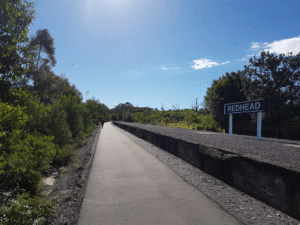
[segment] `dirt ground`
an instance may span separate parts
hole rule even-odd
[[[102,127],[100,125],[95,131],[94,129],[92,136],[85,140],[86,144],[82,147],[76,151],[77,162],[71,163],[63,168],[52,168],[50,171],[49,176],[53,175],[52,176],[55,180],[54,184],[49,186],[45,187],[44,192],[48,193],[51,200],[55,202],[56,206],[52,214],[46,217],[44,224],[47,225],[53,224],[58,225],[75,225],[77,222],[81,205],[82,200],[84,195],[85,187],[87,182],[92,160],[94,155],[100,133]]]

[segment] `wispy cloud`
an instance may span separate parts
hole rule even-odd
[[[225,61],[227,62],[223,62],[221,65],[227,64],[231,62],[229,61]]]
[[[252,43],[251,49],[254,50],[258,50],[261,46],[261,44],[259,43]]]
[[[181,67],[169,67],[171,68],[165,67],[161,67],[161,69],[166,70],[176,70],[180,68]]]
[[[291,52],[294,54],[298,54],[300,51],[300,36],[298,37],[296,37],[288,39],[284,39],[270,43],[266,42],[262,43],[252,43],[251,50],[259,51],[259,53],[262,51],[269,51],[270,53],[281,54],[288,54],[286,53]]]
[[[246,61],[250,60],[246,57],[244,57],[241,59],[235,60],[238,61]],[[250,57],[249,55],[248,57]]]
[[[216,62],[212,62],[214,61],[204,58],[203,59],[195,60],[192,61],[196,64],[192,66],[195,70],[196,69],[211,68],[209,67],[220,65]]]
[[[192,61],[195,63],[192,67],[195,69],[199,69],[208,68],[215,66],[224,65],[230,63],[230,61],[227,61],[220,64],[209,59],[203,58],[204,59],[194,60]]]

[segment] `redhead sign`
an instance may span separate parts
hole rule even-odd
[[[260,112],[264,112],[268,110],[268,103],[266,99],[261,99],[263,100],[255,100],[251,101],[239,102],[234,103],[224,104],[224,114],[232,114],[241,113]]]

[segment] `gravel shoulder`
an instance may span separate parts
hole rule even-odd
[[[265,225],[265,224],[294,225],[300,225],[300,221],[297,220],[275,209],[244,193],[239,191],[232,187],[193,166],[181,159],[131,134],[116,126],[114,127],[119,131],[139,145],[152,155],[157,158],[185,180],[207,196],[236,218],[246,224]],[[163,132],[169,136],[177,137],[180,136],[182,140],[188,138],[199,141],[199,136],[198,131],[183,129],[160,127],[150,125],[134,124],[134,125],[145,129],[151,127],[152,131]],[[207,143],[212,144],[214,134],[203,134],[208,132],[203,132],[201,139]],[[281,144],[299,144],[297,142],[286,140],[265,140],[269,142],[281,142]],[[226,141],[228,134],[224,134],[224,138],[219,142],[213,142],[217,145],[223,143]],[[240,135],[234,135],[233,139],[233,143],[238,142],[241,137],[237,137]],[[255,139],[255,137],[248,136],[243,138]],[[261,156],[259,149],[255,152]],[[297,168],[299,163],[294,162]],[[205,139],[204,136],[210,136]],[[265,137],[261,143],[265,143],[264,141]],[[295,151],[292,155],[298,153]],[[291,151],[295,150],[293,147]]]
[[[77,222],[82,201],[84,195],[85,187],[87,183],[88,177],[90,171],[93,158],[100,133],[102,127],[100,126],[92,132],[92,136],[86,139],[85,142],[86,144],[82,147],[76,150],[77,162],[76,167],[73,162],[63,168],[52,168],[51,172],[49,176],[55,179],[54,184],[45,187],[43,192],[48,193],[50,198],[56,205],[51,215],[47,216],[45,219],[44,225],[75,225]]]

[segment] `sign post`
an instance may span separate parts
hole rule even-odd
[[[248,101],[224,104],[224,114],[229,114],[229,136],[232,136],[232,114],[256,112],[258,114],[257,117],[257,140],[261,140],[261,128],[262,116],[262,112],[264,112],[268,111],[268,100],[264,99],[260,99],[258,100]]]
[[[232,114],[229,114],[229,135],[232,136]]]

